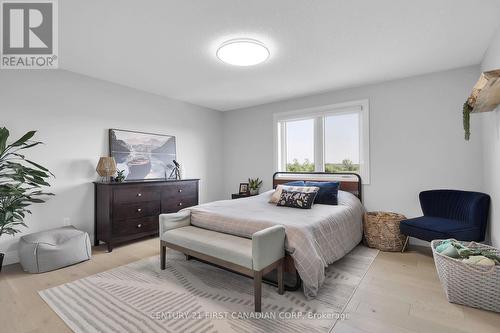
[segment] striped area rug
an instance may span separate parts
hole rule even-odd
[[[344,258],[328,267],[325,282],[315,299],[307,301],[301,291],[289,292],[279,296],[275,287],[263,284],[262,314],[253,313],[253,282],[249,279],[194,260],[187,261],[183,255],[174,251],[167,251],[167,268],[163,272],[159,268],[159,256],[152,257],[59,286],[40,291],[40,295],[74,332],[241,332],[263,332],[304,333],[329,332],[338,319],[349,314],[343,314],[346,305],[379,251],[359,246]]]

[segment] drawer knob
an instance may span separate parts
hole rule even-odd
[[[137,196],[140,197],[142,196],[142,193],[138,193]]]
[[[181,193],[182,191],[182,189],[179,189],[178,192]]]
[[[142,224],[138,224],[137,227],[140,228],[142,227]]]
[[[183,205],[181,201],[178,205],[181,206]]]
[[[138,207],[137,212],[141,212],[142,210],[143,209],[139,208]]]

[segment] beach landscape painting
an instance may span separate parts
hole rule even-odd
[[[123,170],[127,181],[134,180],[163,179],[167,178],[170,174],[174,166],[173,160],[176,160],[176,141],[174,136],[156,134],[114,129],[109,129],[109,141],[110,155],[115,158],[117,166],[117,170]]]

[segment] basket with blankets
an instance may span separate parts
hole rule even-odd
[[[493,247],[483,244],[472,242],[462,242],[451,239],[446,240],[435,240],[431,242],[433,254],[438,274],[448,299],[450,302],[493,311],[500,312],[500,251]]]

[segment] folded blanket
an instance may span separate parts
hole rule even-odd
[[[468,258],[463,260],[464,263],[477,265],[486,266],[494,266],[495,264],[495,262],[491,259],[481,255],[476,255],[478,256],[471,256]]]
[[[461,259],[465,262],[469,264],[489,265],[493,264],[500,265],[500,256],[493,252],[488,250],[483,250],[470,248],[455,240],[450,239],[443,241],[439,246],[435,247],[437,252],[455,259]]]

